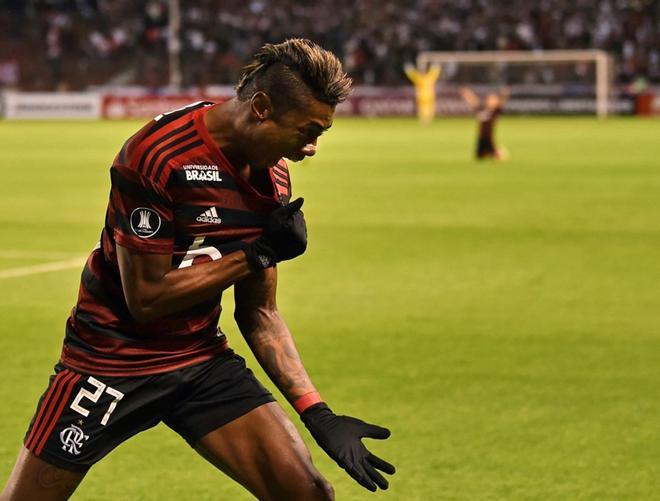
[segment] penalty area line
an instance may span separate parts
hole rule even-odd
[[[71,259],[34,265],[30,266],[6,269],[0,270],[0,279],[19,277],[27,276],[37,274],[64,270],[79,267],[84,264],[86,257],[77,257]]]

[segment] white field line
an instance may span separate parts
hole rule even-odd
[[[72,257],[72,252],[48,252],[30,251],[20,250],[0,249],[0,259],[39,259],[62,260]]]
[[[0,279],[19,277],[43,273],[63,270],[80,267],[84,264],[86,258],[80,256],[71,259],[40,264],[30,266],[6,269],[0,270]]]

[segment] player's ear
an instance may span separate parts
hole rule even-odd
[[[254,93],[251,99],[251,112],[255,120],[259,122],[262,122],[268,119],[272,118],[274,112],[272,102],[268,95],[260,90]]]

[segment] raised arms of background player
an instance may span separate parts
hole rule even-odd
[[[317,392],[302,362],[289,329],[278,311],[276,300],[277,268],[268,268],[262,273],[250,276],[235,284],[235,316],[238,326],[261,366],[291,404],[304,396]],[[302,411],[301,418],[321,448],[341,467],[362,486],[372,491],[388,488],[388,482],[377,470],[390,474],[395,473],[395,468],[385,461],[371,454],[361,442],[362,437],[381,439],[389,437],[389,430],[351,417],[335,415],[322,401]]]
[[[463,99],[468,103],[473,110],[479,109],[481,105],[481,100],[470,88],[466,87],[462,87],[460,90],[460,94]],[[499,94],[494,94],[497,99],[497,107],[503,107],[509,98],[510,96],[510,87],[504,87],[500,89]]]
[[[463,86],[460,90],[461,97],[466,101],[471,108],[476,109],[480,107],[481,101],[479,97],[469,88]]]

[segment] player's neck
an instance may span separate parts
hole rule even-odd
[[[233,98],[221,104],[210,109],[204,116],[204,122],[211,137],[224,155],[239,173],[246,167],[247,161],[246,157],[243,153],[242,145],[244,141],[240,132],[240,122],[242,118],[243,109],[237,99]]]

